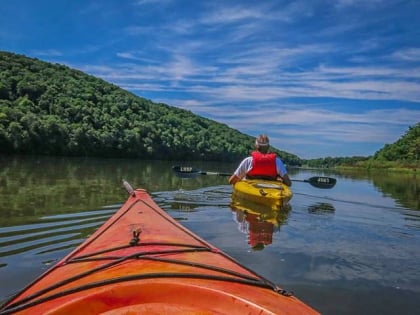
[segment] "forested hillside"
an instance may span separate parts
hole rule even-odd
[[[0,153],[9,153],[78,156],[123,157],[135,157],[143,159],[196,160],[236,161],[246,156],[253,147],[253,138],[217,122],[195,115],[191,112],[163,104],[158,104],[135,95],[102,80],[62,65],[49,63],[19,55],[0,51]],[[288,165],[300,165],[300,159],[296,156],[282,151],[277,151]]]
[[[327,168],[331,167],[342,166],[376,168],[411,168],[415,169],[419,167],[420,157],[420,122],[415,125],[410,127],[405,134],[400,137],[394,144],[386,144],[383,148],[379,150],[371,157],[329,157],[304,161],[303,162],[306,166]]]
[[[392,144],[386,144],[381,150],[377,151],[373,157],[373,160],[380,161],[392,161],[409,162],[407,163],[418,161],[420,158],[420,122],[415,125],[410,127],[406,133],[398,140]]]

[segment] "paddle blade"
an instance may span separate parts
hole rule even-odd
[[[183,178],[193,178],[198,176],[201,175],[201,171],[195,168],[188,166],[173,166],[172,169],[177,176]]]
[[[329,189],[334,187],[336,183],[336,179],[335,178],[319,176],[314,176],[316,177],[312,177],[305,181],[311,184],[312,186],[323,189]]]
[[[172,169],[178,177],[185,178],[192,178],[196,177],[200,175],[206,175],[225,176],[229,176],[232,174],[228,173],[213,172],[207,171],[202,171],[198,169],[194,168],[190,166],[173,166]]]

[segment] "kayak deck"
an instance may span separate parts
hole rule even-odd
[[[233,190],[233,199],[249,201],[269,208],[273,210],[279,210],[286,206],[292,197],[293,195],[291,189],[286,185],[280,182],[266,180],[256,179],[248,179],[239,181],[234,185]]]
[[[318,314],[317,312],[273,283],[255,273],[218,249],[200,238],[177,222],[158,206],[145,190],[135,190],[121,208],[102,226],[83,243],[68,255],[13,298],[0,307],[0,314],[77,314],[83,310],[83,314],[134,314],[139,313],[158,314]]]

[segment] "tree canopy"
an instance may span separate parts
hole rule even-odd
[[[355,157],[330,157],[308,160],[304,160],[303,164],[312,167],[317,167],[328,168],[337,166],[341,166],[385,168],[401,167],[406,168],[418,168],[418,164],[420,160],[420,122],[413,126],[410,126],[406,133],[400,137],[397,141],[392,144],[385,144],[383,148],[377,151],[373,156],[369,157],[353,156]]]
[[[49,63],[21,55],[0,51],[0,153],[11,153],[74,156],[129,157],[147,159],[236,161],[248,155],[253,148],[253,137],[242,133],[223,124],[196,115],[191,112],[161,103],[156,103],[133,94],[103,80],[63,65]],[[301,161],[296,155],[274,149],[288,165],[299,165]]]
[[[420,160],[420,122],[415,125],[410,127],[403,136],[398,139],[395,143],[391,144],[387,144],[381,149],[374,154],[373,159],[379,161],[389,161],[412,162]]]

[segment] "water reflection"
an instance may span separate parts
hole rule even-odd
[[[281,226],[286,223],[292,207],[288,204],[279,210],[272,210],[271,208],[265,207],[255,203],[234,198],[233,198],[230,206],[234,214],[234,220],[237,222],[239,231],[248,235],[248,243],[253,250],[263,250],[268,245],[272,244],[273,233],[279,231]]]
[[[198,211],[195,209],[199,206],[195,204],[191,204],[183,202],[178,202],[174,201],[174,202],[169,203],[170,207],[170,209],[181,213],[183,212],[188,213],[194,212]]]
[[[149,192],[175,190],[181,187],[185,189],[214,185],[214,177],[202,176],[192,180],[186,180],[180,179],[173,175],[172,168],[173,162],[167,161],[148,161],[124,159],[67,158],[35,157],[15,157],[0,155],[0,226],[12,226],[22,224],[29,221],[35,221],[38,217],[49,214],[68,213],[92,209],[119,202],[126,198],[126,192],[122,188],[122,179],[126,179],[133,187],[141,187],[147,189]],[[226,182],[226,178],[217,178],[221,182]]]
[[[308,207],[308,211],[309,213],[323,215],[334,214],[335,210],[335,207],[330,203],[322,202],[318,202],[314,204],[313,204]]]
[[[301,297],[323,313],[348,314],[357,310],[364,314],[394,314],[397,308],[401,314],[416,314],[420,306],[417,297],[420,291],[418,263],[419,259],[420,225],[419,197],[420,177],[410,174],[370,173],[366,172],[342,174],[318,170],[290,170],[291,178],[306,178],[324,175],[338,177],[338,183],[332,190],[320,190],[304,183],[293,184],[294,196],[291,201],[293,211],[279,212],[234,209],[230,206],[232,189],[224,176],[201,176],[185,180],[174,176],[171,167],[182,162],[67,158],[13,158],[0,156],[0,300],[5,298],[40,275],[50,265],[63,257],[97,228],[118,208],[117,204],[127,199],[127,192],[122,188],[121,179],[125,178],[132,186],[146,188],[158,204],[195,233],[270,279],[294,289]],[[236,168],[236,164],[197,162],[193,166],[201,169],[228,172]],[[266,250],[250,251],[251,243]],[[390,300],[395,308],[389,307]]]
[[[370,171],[371,170],[361,170],[340,170],[335,172],[343,177],[353,180],[368,181],[374,185],[384,196],[388,196],[394,199],[403,207],[415,210],[420,210],[420,176],[415,172],[406,173],[402,172],[371,171]]]

